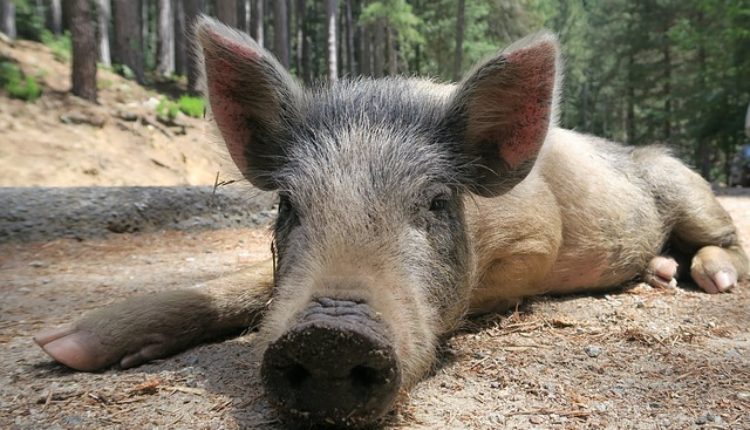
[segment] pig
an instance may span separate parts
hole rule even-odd
[[[195,27],[211,114],[231,158],[252,185],[279,193],[278,214],[273,227],[276,258],[194,288],[142,296],[91,312],[72,324],[40,333],[34,339],[53,359],[76,370],[93,371],[115,365],[126,368],[181,351],[195,344],[254,328],[266,397],[282,419],[293,425],[365,426],[376,422],[393,407],[398,393],[411,387],[428,373],[436,357],[436,345],[468,315],[500,312],[533,295],[604,291],[638,278],[655,286],[666,286],[687,275],[708,294],[731,290],[748,273],[748,262],[730,217],[715,199],[708,184],[662,147],[628,147],[558,127],[557,112],[563,68],[555,35],[544,32],[525,38],[479,64],[457,85],[413,78],[351,79],[304,89],[276,60],[250,37],[203,16]]]

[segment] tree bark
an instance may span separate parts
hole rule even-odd
[[[465,0],[458,0],[457,5],[456,34],[454,59],[453,76],[454,81],[458,81],[461,80],[463,59],[463,46],[465,26]]]
[[[11,39],[15,39],[17,35],[15,19],[15,5],[12,0],[0,0],[0,31]]]
[[[374,23],[374,38],[372,46],[373,66],[372,75],[375,77],[381,77],[384,75],[385,61],[385,27],[382,21],[379,20]]]
[[[184,4],[182,0],[172,0],[172,5],[174,12],[174,37],[175,69],[175,73],[179,75],[186,75],[187,71],[187,62],[186,39],[184,30],[185,28]]]
[[[250,13],[251,11],[250,0],[238,0],[237,3],[237,28],[250,35]]]
[[[294,8],[296,13],[294,25],[295,31],[294,38],[296,45],[294,55],[295,66],[297,69],[297,75],[307,83],[307,73],[305,61],[305,39],[307,36],[307,31],[305,23],[306,19],[307,6],[304,0],[296,0]]]
[[[199,84],[200,70],[200,65],[196,56],[191,54],[195,48],[193,39],[186,38],[184,43],[185,49],[187,71],[188,83],[188,91],[193,94],[200,94]],[[184,10],[185,28],[181,31],[186,31],[193,26],[197,17],[204,8],[204,4],[203,0],[184,0]]]
[[[216,15],[219,20],[225,24],[236,29],[238,20],[237,19],[237,0],[216,0]]]
[[[337,18],[338,0],[327,0],[326,5],[326,18],[327,40],[327,74],[330,82],[334,82],[338,80],[337,27]]]
[[[74,95],[96,103],[97,97],[97,83],[96,79],[97,69],[97,43],[95,22],[90,0],[70,0],[72,48],[72,91]]]
[[[144,67],[143,44],[141,26],[141,2],[138,0],[114,0],[115,34],[115,44],[119,61],[130,69],[139,83],[144,83]]]
[[[158,0],[158,12],[157,33],[158,37],[157,44],[157,63],[156,72],[161,76],[166,77],[174,73],[175,69],[175,33],[172,0]]]
[[[274,22],[274,53],[281,64],[288,69],[290,64],[289,51],[288,25],[287,16],[287,0],[274,0],[273,16]]]
[[[386,27],[386,47],[388,55],[388,73],[390,76],[394,76],[398,74],[398,50],[396,40],[396,31],[389,23]]]
[[[352,0],[346,0],[345,6],[346,22],[346,28],[347,66],[349,74],[353,76],[356,72],[355,57],[355,47],[354,38],[355,28],[352,9]]]
[[[61,0],[50,0],[49,20],[48,25],[50,29],[54,34],[58,36],[62,34],[62,26],[63,28],[62,19],[63,17]]]
[[[251,21],[251,30],[250,35],[260,46],[264,46],[264,0],[252,0]]]
[[[112,63],[111,58],[109,34],[110,30],[111,5],[110,0],[97,0],[98,5],[97,12],[97,30],[99,50],[99,60],[105,67],[110,67]]]
[[[361,35],[360,42],[360,49],[359,72],[361,75],[368,76],[372,76],[372,64],[371,51],[372,39],[369,25],[365,24],[360,24],[360,30]]]

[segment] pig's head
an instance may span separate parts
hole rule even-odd
[[[196,28],[205,67],[206,89],[212,113],[231,156],[246,178],[260,189],[278,191],[280,198],[275,234],[278,261],[274,299],[260,332],[263,353],[262,376],[269,399],[287,421],[355,426],[370,423],[389,410],[398,391],[413,384],[430,369],[438,336],[451,330],[465,313],[474,281],[474,258],[463,210],[463,195],[470,193],[493,197],[510,189],[529,173],[553,120],[558,52],[554,37],[546,34],[521,42],[477,67],[458,86],[442,86],[425,81],[396,78],[348,81],[304,90],[271,56],[248,37],[203,17]]]

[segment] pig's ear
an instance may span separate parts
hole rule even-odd
[[[196,23],[194,30],[198,43],[198,57],[202,60],[204,76],[204,90],[208,98],[211,112],[224,140],[232,159],[246,178],[257,187],[266,190],[272,190],[278,187],[273,175],[284,163],[283,136],[288,124],[299,116],[299,107],[302,97],[302,90],[287,71],[267,52],[248,36],[202,15]]]
[[[521,40],[475,68],[458,86],[449,107],[447,121],[452,132],[463,145],[461,151],[468,156],[469,168],[468,185],[473,192],[485,196],[498,195],[510,189],[523,179],[531,170],[550,127],[555,123],[555,111],[562,66],[556,37],[550,33],[545,32]]]

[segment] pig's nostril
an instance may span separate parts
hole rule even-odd
[[[360,365],[353,367],[350,372],[350,376],[353,386],[368,389],[374,385],[382,383],[380,373],[375,369],[371,367]]]
[[[309,371],[303,366],[299,364],[293,364],[283,369],[283,373],[289,384],[291,388],[298,388],[311,376]]]

